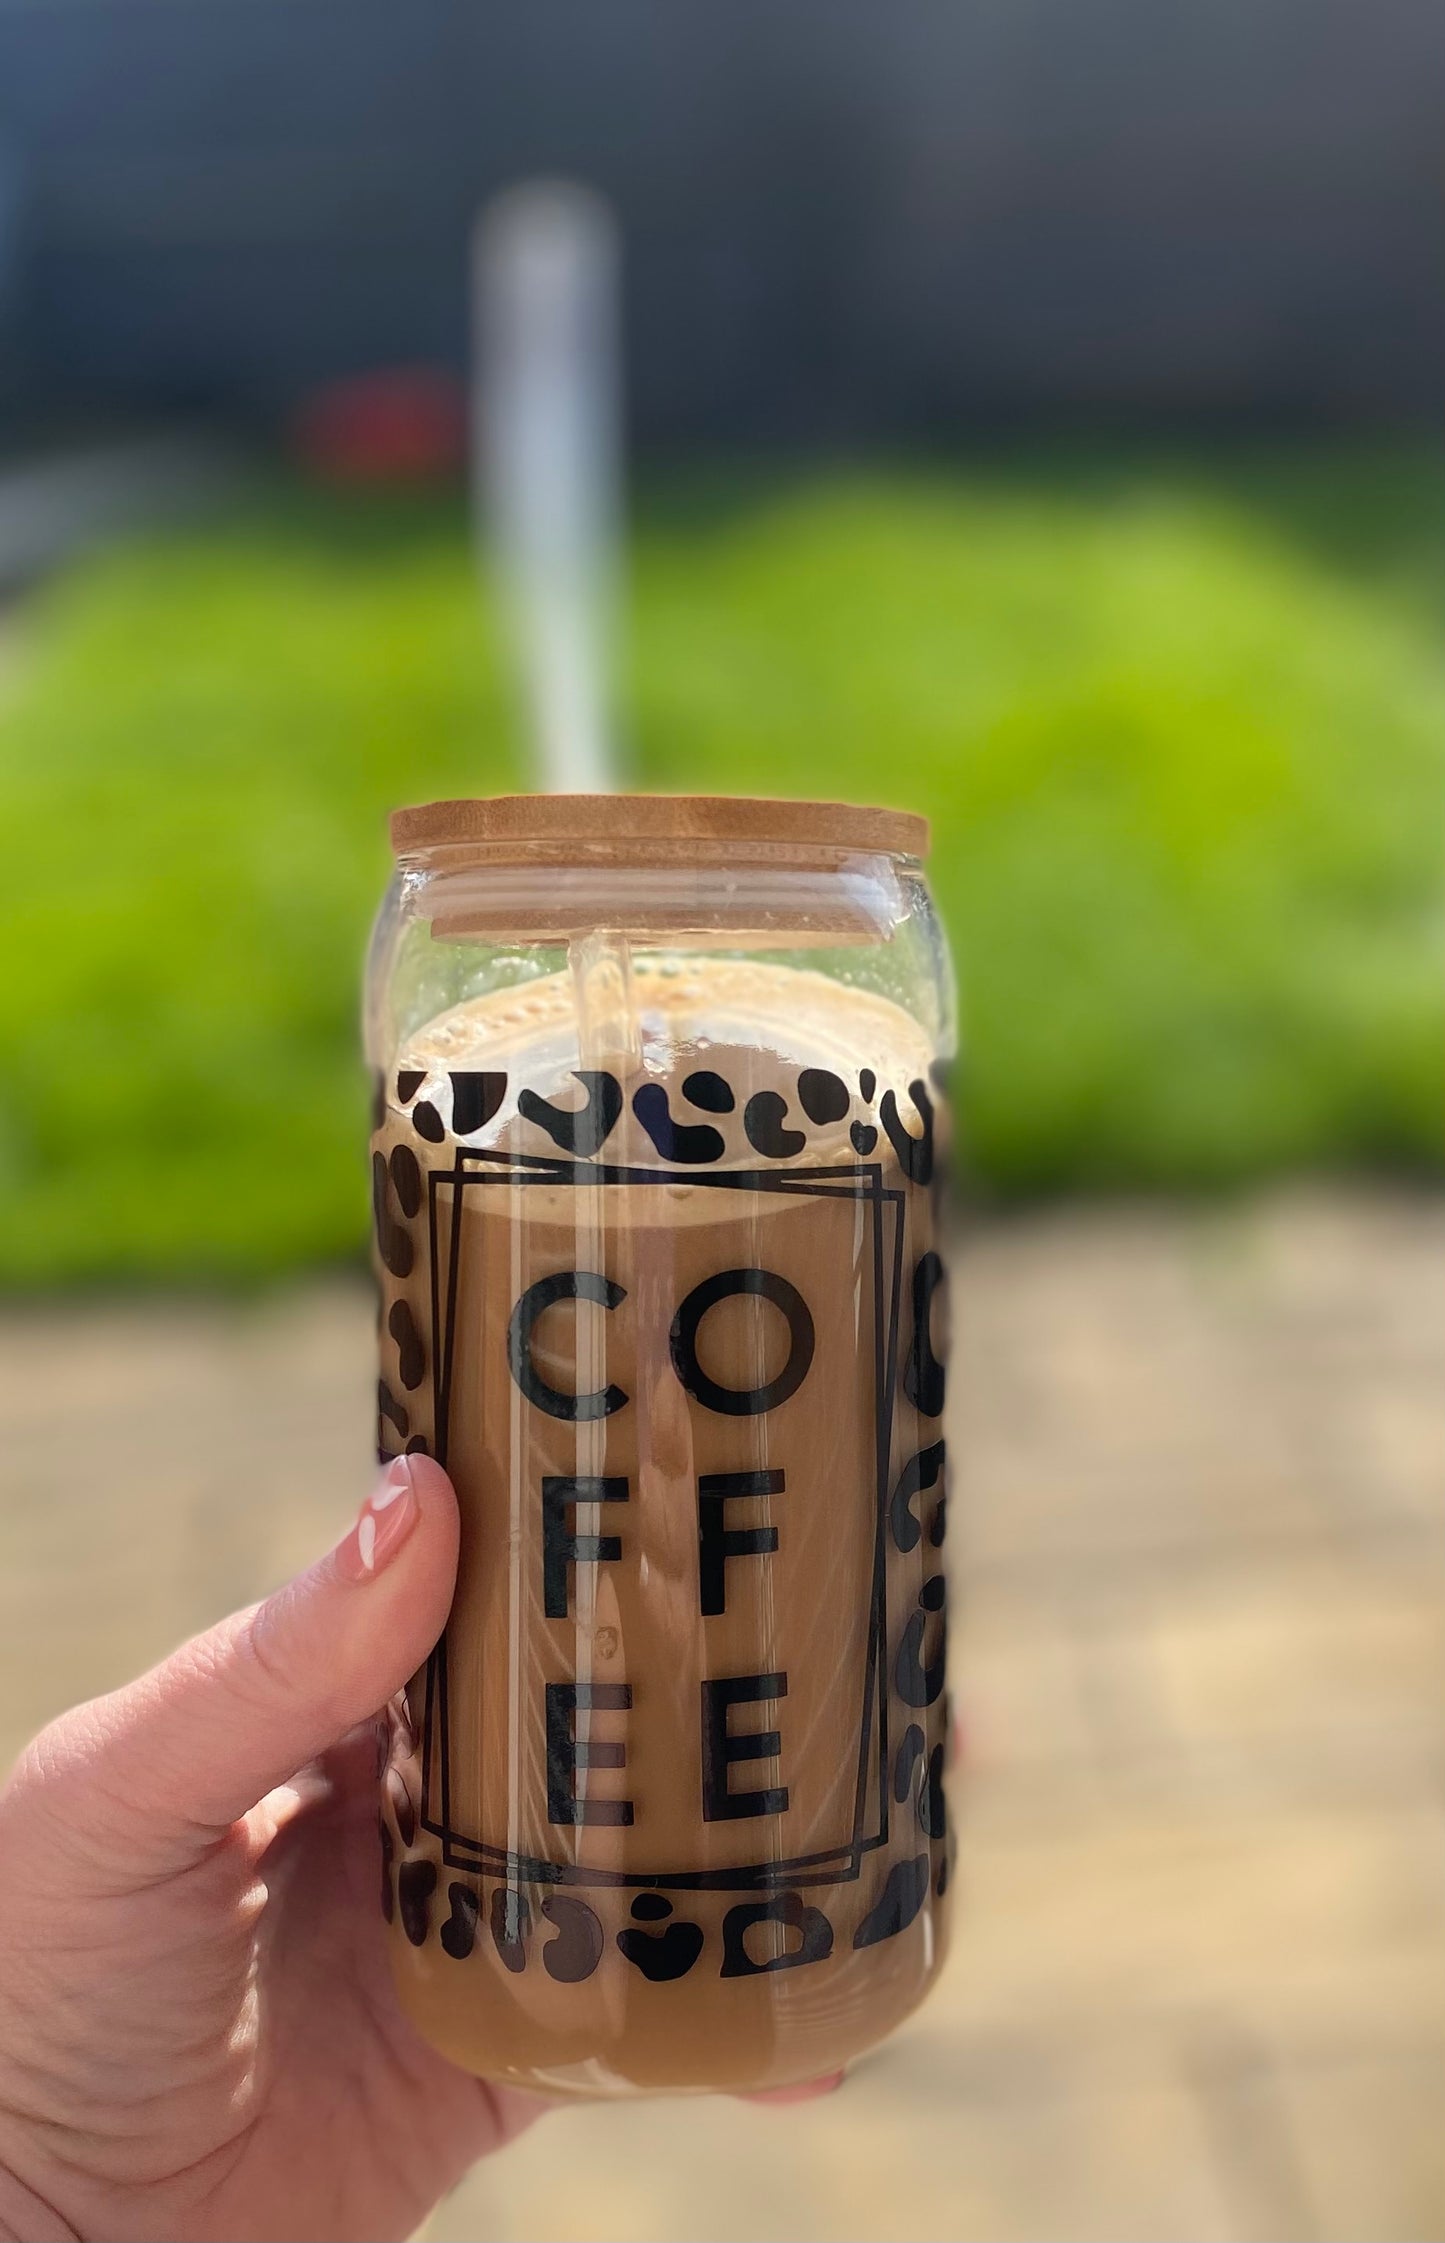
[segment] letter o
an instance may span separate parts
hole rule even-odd
[[[798,1390],[811,1367],[815,1346],[814,1322],[799,1291],[781,1275],[749,1266],[718,1273],[696,1285],[679,1307],[670,1331],[670,1351],[674,1370],[685,1390],[713,1412],[728,1416],[756,1416],[779,1406]],[[719,1385],[702,1370],[697,1357],[698,1330],[709,1309],[733,1296],[758,1296],[779,1308],[789,1326],[789,1356],[779,1376],[763,1386],[738,1390]]]

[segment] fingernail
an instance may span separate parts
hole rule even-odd
[[[820,2098],[835,2092],[845,2082],[846,2072],[842,2069],[796,2085],[765,2091],[743,2098],[750,2101],[777,2106],[786,2106]]]
[[[336,1551],[336,1565],[343,1578],[358,1584],[375,1577],[390,1563],[416,1523],[418,1508],[409,1459],[403,1456],[393,1459],[378,1485],[364,1502],[356,1522]]]

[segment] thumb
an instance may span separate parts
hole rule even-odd
[[[451,1483],[436,1462],[415,1454],[393,1459],[346,1536],[331,1553],[256,1607],[237,1613],[189,1642],[137,1682],[64,1716],[32,1749],[58,1812],[75,1799],[93,1838],[139,1842],[148,1869],[163,1867],[209,1843],[273,1789],[385,1704],[424,1663],[444,1625],[454,1585],[459,1523]]]

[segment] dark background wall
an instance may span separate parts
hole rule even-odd
[[[1149,418],[1191,423],[1411,419],[1437,408],[1445,356],[1441,182],[1445,7],[1436,0],[581,0],[478,7],[460,0],[0,0],[0,332],[10,413],[199,406],[264,417],[324,376],[384,362],[463,359],[465,237],[478,202],[517,175],[553,168],[594,180],[616,201],[626,229],[632,398],[641,436],[662,442],[929,436],[980,423]]]

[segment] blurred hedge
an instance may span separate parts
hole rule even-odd
[[[1445,1023],[1445,671],[1439,646],[1445,467],[1435,452],[1246,458],[1198,467],[1101,460],[768,479],[716,474],[659,485],[643,502],[634,562],[629,725],[635,779],[657,787],[833,794],[921,806],[935,819],[935,882],[955,944],[963,1000],[966,1160],[974,1183],[995,1192],[1216,1185],[1289,1168],[1385,1163],[1438,1172],[1445,1150],[1441,1052]],[[519,783],[515,728],[457,509],[436,502],[341,499],[271,488],[228,520],[111,552],[52,582],[0,625],[0,738],[9,858],[0,906],[7,969],[0,979],[0,1281],[257,1276],[356,1252],[364,1229],[355,989],[366,924],[386,871],[382,817],[393,802]]]

